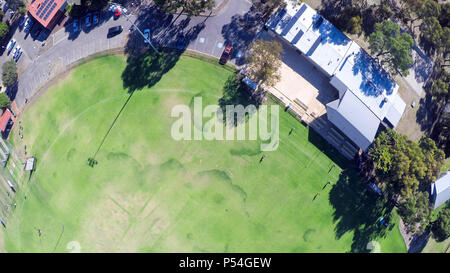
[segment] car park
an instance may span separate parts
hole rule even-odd
[[[149,29],[145,29],[143,32],[145,39],[144,38],[144,43],[146,44],[150,43],[148,41],[150,37],[150,31]]]
[[[119,26],[112,27],[108,29],[108,32],[107,37],[112,37],[121,33],[123,29],[122,26],[119,25]]]
[[[228,45],[227,47],[226,45],[224,52],[223,52],[221,57],[220,58],[219,63],[221,64],[225,64],[229,59],[231,55],[232,47]]]
[[[90,27],[92,24],[91,18],[91,14],[89,12],[85,18],[85,25],[86,27]]]
[[[78,19],[74,19],[73,22],[73,30],[74,32],[78,32],[80,30],[79,26],[79,22]]]

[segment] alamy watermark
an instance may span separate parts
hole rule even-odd
[[[279,144],[279,105],[262,105],[258,108],[254,105],[226,105],[222,107],[218,105],[208,105],[203,108],[203,104],[202,97],[195,97],[193,104],[193,114],[189,105],[178,105],[174,106],[171,112],[171,116],[178,119],[173,124],[171,130],[171,135],[173,139],[178,141],[183,140],[251,140],[261,140],[260,147],[261,151],[273,151],[277,149]],[[208,119],[205,123],[204,119]]]

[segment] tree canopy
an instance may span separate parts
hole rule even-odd
[[[165,11],[170,13],[174,13],[181,9],[181,13],[185,14],[189,17],[198,15],[207,10],[212,10],[215,6],[215,0],[186,0],[182,1],[178,0],[154,0],[155,4],[161,9]]]
[[[15,84],[17,80],[18,75],[17,72],[17,68],[16,63],[12,60],[5,62],[2,67],[2,81],[5,86],[9,87]]]
[[[445,240],[450,237],[450,206],[448,206],[440,211],[437,218],[432,224],[431,229],[435,238],[440,242]]]
[[[280,43],[275,41],[268,42],[263,40],[258,39],[252,42],[249,47],[250,54],[247,58],[247,66],[246,71],[249,78],[260,85],[273,86],[279,81],[281,76],[279,70],[281,63],[281,57],[282,47]]]
[[[398,194],[404,198],[409,196],[418,190],[425,190],[429,188],[432,182],[434,182],[439,174],[444,161],[444,154],[442,150],[438,149],[433,140],[429,138],[423,138],[418,143],[407,139],[406,137],[398,134],[394,131],[389,129],[380,134],[375,140],[373,147],[369,151],[369,156],[374,165],[375,171],[389,194],[392,195]]]
[[[406,225],[409,231],[414,233],[416,232],[420,234],[424,232],[426,227],[428,226],[432,211],[429,201],[429,196],[428,192],[416,192],[410,195],[407,199],[403,200],[399,208],[399,213],[402,217],[402,219]]]
[[[0,93],[0,108],[4,108],[9,106],[10,104],[10,100],[7,94],[3,92],[4,93]]]
[[[400,74],[404,76],[408,75],[408,69],[413,64],[413,60],[410,55],[411,49],[414,44],[412,37],[406,33],[401,33],[399,27],[396,23],[389,20],[386,20],[381,23],[375,23],[375,30],[369,37],[369,49],[380,58],[380,64],[387,64],[393,74]]]
[[[0,22],[0,39],[3,39],[8,34],[9,30],[9,26],[4,22]]]

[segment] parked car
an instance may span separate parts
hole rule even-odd
[[[23,49],[22,51],[20,47],[19,49],[16,53],[13,58],[16,62],[18,61],[23,51]]]
[[[17,46],[17,48],[16,46],[12,52],[12,54],[13,58],[14,58],[18,50],[19,48],[20,50],[20,46]]]
[[[14,47],[16,43],[16,41],[17,40],[13,39],[12,40],[11,39],[7,45],[7,47],[8,55]]]
[[[176,48],[177,46],[177,50],[181,51],[184,50],[185,46],[185,44],[184,37],[182,36],[180,36],[177,41]]]
[[[122,26],[119,25],[119,26],[112,27],[108,29],[108,32],[107,37],[112,37],[121,33],[123,29]]]
[[[92,24],[91,18],[91,14],[89,12],[85,18],[85,25],[86,27],[90,27]]]
[[[28,19],[28,15],[25,15],[23,18],[22,16],[19,22],[19,27],[22,27],[20,28],[24,27],[25,23],[25,21],[26,23]]]
[[[18,53],[19,51],[20,53],[21,48],[18,44],[14,49],[13,54],[12,52],[13,59],[15,59]]]
[[[149,29],[145,29],[143,32],[145,39],[144,38],[144,43],[146,44],[150,43],[148,41],[150,37],[150,31]]]
[[[73,30],[74,32],[78,32],[80,30],[79,26],[79,22],[78,19],[74,19],[73,22]]]
[[[28,18],[25,23],[24,29],[27,34],[31,28],[33,24],[33,20],[30,18]]]
[[[101,15],[97,12],[93,14],[93,18],[92,22],[93,20],[93,25],[95,25],[99,23],[99,15]]]
[[[117,19],[122,15],[122,13],[121,9],[117,8],[116,10],[115,8],[114,14],[114,18]]]
[[[223,52],[221,57],[219,61],[220,64],[225,64],[229,59],[231,55],[232,47],[228,45],[227,47],[226,45],[224,52]]]

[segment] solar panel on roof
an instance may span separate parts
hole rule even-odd
[[[45,0],[40,6],[36,14],[37,15],[41,14],[40,13],[44,8],[48,2],[49,1],[51,0]]]
[[[47,12],[44,18],[44,20],[48,20],[47,19],[50,15],[57,5],[55,2]]]

